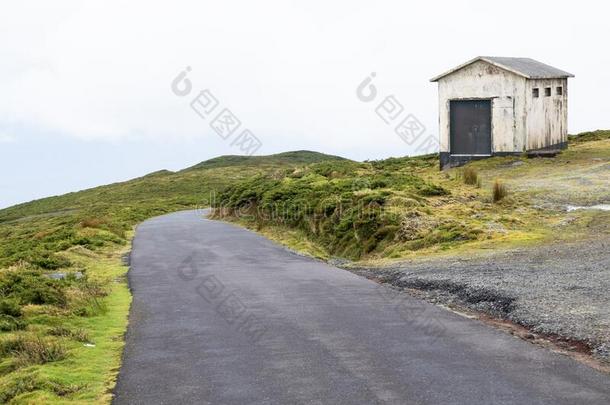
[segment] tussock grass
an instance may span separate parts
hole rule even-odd
[[[479,175],[476,169],[472,167],[468,166],[463,169],[462,174],[463,182],[468,185],[473,185],[479,187],[481,186],[481,181],[479,177]]]
[[[0,342],[0,353],[4,356],[10,355],[16,359],[15,364],[19,367],[23,367],[35,364],[44,364],[50,362],[62,360],[67,357],[67,350],[62,344],[56,341],[29,334],[19,334],[15,336],[4,340]]]
[[[504,184],[498,180],[495,180],[492,190],[492,199],[494,203],[498,202],[505,198],[508,194],[508,190]]]

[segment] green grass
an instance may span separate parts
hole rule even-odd
[[[2,354],[0,385],[0,402],[31,403],[97,402],[108,403],[119,367],[128,310],[131,299],[125,279],[126,267],[120,262],[120,251],[107,250],[96,252],[76,248],[64,253],[74,266],[86,272],[87,279],[66,283],[58,289],[65,296],[60,305],[44,304],[24,306],[23,315],[27,321],[27,327],[23,330],[4,333],[0,342],[27,342],[22,350],[0,350]],[[22,269],[13,269],[9,272],[26,272]]]
[[[0,210],[0,403],[109,403],[119,366],[131,297],[128,290],[125,275],[127,268],[121,263],[121,255],[128,250],[134,226],[147,218],[178,210],[208,206],[217,191],[246,178],[259,175],[280,176],[313,162],[342,159],[313,152],[291,152],[267,157],[220,157],[179,172],[160,171],[129,181],[35,201]],[[48,273],[63,272],[68,276],[61,280],[50,279]]]
[[[437,156],[395,158],[361,163],[304,150],[263,157],[228,156],[216,158],[177,172],[163,170],[132,180],[39,200],[0,210],[0,402],[27,403],[108,403],[119,368],[130,300],[121,255],[129,249],[134,227],[147,218],[179,210],[215,206],[217,217],[244,225],[294,249],[324,259],[335,256],[376,263],[457,252],[471,252],[588,237],[593,234],[610,233],[610,213],[582,211],[565,213],[564,204],[590,204],[610,201],[610,138],[604,130],[570,140],[570,148],[553,159],[495,158],[471,163],[468,167],[476,176],[476,182],[464,183],[462,167],[440,173]],[[511,192],[494,204],[492,191],[496,178]],[[48,277],[55,271],[68,275],[59,281]]]
[[[336,161],[313,164],[283,176],[261,176],[249,178],[226,189],[216,200],[214,217],[244,225],[294,249],[322,258],[337,256],[354,260],[373,262],[410,258],[464,251],[470,252],[592,237],[601,231],[607,233],[608,215],[602,212],[565,212],[566,204],[594,204],[610,201],[610,172],[606,169],[610,158],[610,138],[598,131],[592,134],[586,133],[582,139],[572,139],[570,148],[553,159],[527,159],[519,157],[500,157],[473,162],[465,167],[439,173],[437,156],[398,158],[369,162]]]
[[[327,161],[337,161],[346,160],[344,158],[311,151],[293,151],[276,154],[271,156],[252,156],[230,155],[210,159],[188,168],[183,171],[217,168],[253,166],[260,167],[267,167],[271,166],[276,167],[300,165],[305,165]]]
[[[407,212],[425,216],[429,198],[441,198],[449,193],[438,183],[426,180],[420,173],[433,170],[439,164],[435,156],[419,158],[392,159],[385,161],[360,163],[349,161],[336,161],[316,163],[279,177],[275,176],[255,176],[229,187],[219,195],[215,203],[217,217],[238,219],[245,223],[250,222],[260,229],[270,226],[281,226],[298,231],[332,255],[355,259],[359,259],[374,252],[380,252],[388,246],[398,241],[410,246],[414,250],[431,245],[474,238],[478,232],[448,218],[422,233],[421,238],[404,239],[400,221]],[[399,199],[411,201],[414,206],[409,210],[402,210],[392,202]]]
[[[580,134],[569,137],[569,144],[576,144],[594,141],[605,140],[610,140],[610,130],[597,130],[595,131],[585,132]]]

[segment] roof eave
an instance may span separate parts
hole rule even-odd
[[[561,79],[574,78],[575,76],[574,74],[568,73],[566,71],[566,74],[553,76],[534,76],[528,77],[528,79],[535,80],[554,79]]]
[[[430,79],[430,82],[436,82],[445,77],[456,72],[461,69],[474,63],[478,61],[483,61],[497,67],[527,79],[556,79],[571,78],[576,77],[572,74],[565,71],[565,75],[552,76],[536,77],[525,74],[508,66],[502,64],[482,56],[479,56],[468,61],[442,74]]]
[[[479,56],[468,61],[442,74],[430,79],[430,82],[436,82],[441,79],[453,73],[457,72],[457,71],[478,61],[483,61],[497,67],[510,72],[519,76],[529,79],[530,77],[522,73],[507,66],[501,64],[482,56]]]
[[[481,57],[476,57],[456,67],[445,72],[430,79],[430,82],[436,82],[444,77],[445,77],[465,67],[482,59]]]

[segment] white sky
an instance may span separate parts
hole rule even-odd
[[[179,169],[217,155],[240,153],[210,129],[189,107],[190,97],[179,98],[171,92],[170,82],[188,65],[194,93],[207,88],[262,141],[261,154],[300,149],[318,150],[360,160],[414,154],[414,146],[407,145],[374,114],[374,105],[359,101],[355,89],[370,72],[376,72],[375,84],[381,96],[395,95],[407,112],[416,115],[430,134],[437,134],[436,86],[428,79],[477,55],[529,56],[577,75],[569,84],[569,132],[610,127],[607,98],[610,89],[609,6],[604,2],[544,1],[445,1],[408,2],[404,1],[195,1],[191,2],[115,1],[17,1],[0,4],[0,206],[141,175],[160,168]],[[73,160],[74,153],[91,158]]]

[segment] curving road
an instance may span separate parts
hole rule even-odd
[[[610,404],[610,378],[568,358],[537,347],[479,323],[394,291],[348,272],[289,252],[259,235],[229,224],[203,219],[201,211],[185,211],[152,219],[139,225],[134,242],[129,279],[133,297],[123,363],[115,393],[115,404],[510,404]]]

